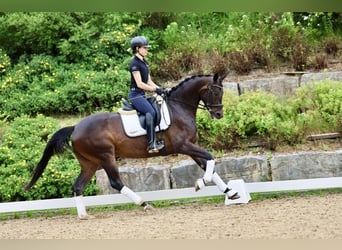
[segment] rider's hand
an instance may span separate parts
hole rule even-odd
[[[158,87],[160,88],[156,88],[155,92],[159,95],[163,95],[167,92],[166,91],[164,88]]]

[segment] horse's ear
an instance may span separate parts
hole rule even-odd
[[[213,78],[213,82],[215,82],[220,81],[220,82],[224,80],[222,79],[226,79],[225,78],[228,74],[228,72],[226,72],[222,74],[218,73],[215,73]]]
[[[213,81],[214,83],[218,83],[218,84],[222,85],[222,83],[223,79],[227,76],[226,75],[222,77],[219,73],[215,73],[213,77]]]
[[[226,78],[228,74],[228,71],[226,71],[222,73],[220,77],[221,79],[222,80]]]

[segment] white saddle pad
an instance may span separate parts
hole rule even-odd
[[[146,130],[141,126],[137,113],[135,110],[129,111],[125,111],[121,109],[118,110],[118,111],[121,117],[122,122],[126,135],[130,137],[135,137],[147,134]],[[161,107],[161,120],[159,126],[156,126],[156,132],[157,132],[165,130],[170,126],[171,122],[170,115],[166,102],[163,100]]]

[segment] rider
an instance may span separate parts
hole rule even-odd
[[[129,65],[129,69],[131,76],[130,91],[128,97],[132,104],[135,109],[139,112],[145,115],[148,147],[147,149],[148,153],[156,153],[165,146],[162,142],[156,142],[156,138],[155,129],[156,125],[155,122],[157,118],[156,116],[156,112],[150,102],[146,99],[145,91],[155,92],[160,95],[165,91],[153,82],[149,73],[149,69],[148,64],[145,58],[148,52],[148,48],[150,47],[146,38],[142,36],[135,36],[131,41],[131,48],[133,52],[134,56],[131,61]]]

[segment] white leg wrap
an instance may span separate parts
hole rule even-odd
[[[75,196],[75,200],[77,209],[78,217],[81,219],[86,218],[88,216],[86,210],[85,206],[83,202],[83,196],[81,195],[79,196]]]
[[[213,182],[215,183],[221,192],[225,192],[228,187],[223,181],[219,175],[215,172],[212,177]]]
[[[209,160],[208,162],[207,160],[206,166],[206,170],[204,175],[203,178],[206,181],[204,182],[208,182],[212,181],[213,174],[215,165],[215,160]]]
[[[217,186],[222,193],[226,192],[226,194],[229,199],[233,196],[237,194],[237,191],[233,189],[229,189],[228,185],[225,184],[219,175],[215,172],[213,175],[213,181]]]
[[[120,192],[124,195],[131,199],[136,205],[141,205],[143,202],[142,198],[139,196],[134,192],[130,189],[128,187],[124,186],[121,190]]]

